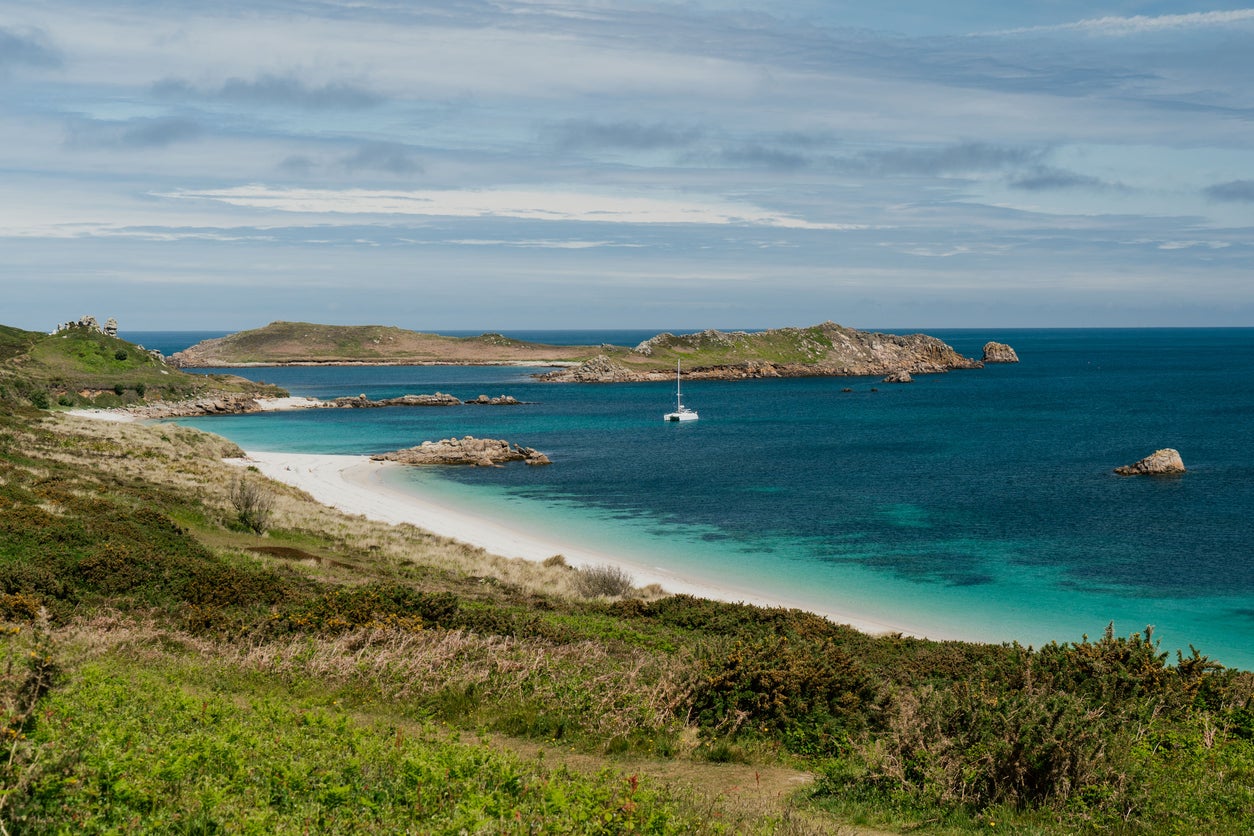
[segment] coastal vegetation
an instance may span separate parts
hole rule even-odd
[[[169,366],[160,357],[127,341],[91,328],[71,325],[53,334],[33,332],[0,325],[0,404],[26,404],[45,409],[55,406],[113,408],[155,401],[179,401],[215,394],[273,396],[286,394],[283,390],[230,375],[191,375]]]
[[[0,642],[3,646],[0,819],[6,832],[691,833],[1247,832],[1254,807],[1254,674],[1222,667],[1197,650],[1169,658],[1149,630],[1124,637],[1094,624],[1094,636],[1037,648],[870,636],[801,611],[730,604],[639,589],[613,569],[507,560],[409,526],[389,526],[343,515],[286,486],[224,461],[242,452],[223,438],[175,425],[94,422],[35,408],[29,397],[0,402]],[[245,520],[244,484],[267,511],[260,528]]]
[[[351,326],[278,321],[257,329],[244,331],[205,341],[172,356],[172,363],[189,367],[218,367],[295,364],[411,364],[434,363],[474,364],[485,363],[529,363],[539,365],[560,361],[577,362],[598,354],[601,348],[586,346],[551,346],[512,339],[501,334],[489,333],[471,337],[455,337],[412,331],[396,327],[371,325]]]

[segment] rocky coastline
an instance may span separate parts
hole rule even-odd
[[[373,461],[387,461],[416,466],[445,465],[464,465],[484,467],[491,467],[514,461],[521,461],[530,466],[541,466],[551,464],[550,460],[544,453],[499,439],[482,439],[467,435],[462,438],[448,438],[436,442],[426,441],[416,447],[370,456]]]
[[[484,395],[464,401],[450,394],[438,392],[431,394],[409,394],[392,398],[373,400],[363,395],[323,400],[316,398],[291,397],[287,398],[260,398],[245,394],[221,394],[180,401],[155,401],[121,408],[116,411],[138,420],[242,414],[310,409],[355,409],[397,407],[449,407],[467,405],[513,406],[525,403],[509,395],[491,397]]]
[[[681,374],[693,380],[734,380],[768,378],[913,375],[941,373],[956,369],[978,369],[984,363],[961,355],[943,341],[925,334],[899,335],[860,331],[829,322],[806,329],[787,328],[758,333],[707,331],[681,336],[662,334],[640,344],[631,353],[636,357],[673,356],[686,365]],[[674,367],[637,369],[629,367],[630,356],[619,360],[602,353],[575,366],[537,375],[537,379],[550,382],[604,383],[662,381],[674,377]],[[763,357],[728,363],[702,361],[705,357],[732,356],[757,353]],[[769,360],[771,354],[785,354],[798,359]]]

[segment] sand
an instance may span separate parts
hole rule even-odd
[[[573,566],[617,565],[631,574],[637,586],[658,584],[667,592],[770,607],[780,606],[811,610],[836,622],[873,634],[892,633],[912,634],[906,627],[861,614],[820,609],[793,601],[764,597],[755,591],[670,573],[663,569],[634,562],[628,557],[592,550],[556,537],[519,531],[497,521],[477,515],[433,497],[416,495],[389,486],[382,477],[385,468],[404,466],[387,462],[374,462],[364,456],[328,455],[268,452],[248,452],[245,458],[227,460],[234,465],[257,467],[264,475],[303,490],[320,502],[347,513],[390,524],[410,524],[504,557],[541,561],[559,553]]]

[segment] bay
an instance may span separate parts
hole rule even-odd
[[[547,452],[555,466],[394,471],[391,477],[415,492],[436,492],[480,512],[697,579],[726,579],[802,604],[869,615],[930,636],[1039,644],[1099,636],[1109,622],[1121,636],[1153,626],[1165,652],[1195,647],[1226,664],[1254,669],[1254,485],[1246,464],[1254,437],[1254,387],[1240,374],[1254,367],[1253,329],[930,330],[971,357],[991,338],[1016,347],[1022,363],[918,377],[914,384],[888,384],[864,377],[684,383],[685,401],[701,412],[701,421],[672,425],[660,419],[673,402],[673,384],[572,385],[538,383],[529,369],[494,367],[383,367],[265,368],[230,371],[283,386],[298,395],[387,397],[440,390],[465,398],[511,393],[523,406],[311,411],[183,420],[257,450],[370,454],[455,435],[505,438]],[[1173,478],[1125,478],[1110,472],[1163,446],[1180,449],[1189,473]],[[547,342],[633,344],[650,332],[511,332],[509,336]]]

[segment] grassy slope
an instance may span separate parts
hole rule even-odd
[[[1017,648],[868,637],[804,614],[679,598],[611,601],[578,599],[573,570],[503,560],[408,527],[392,528],[338,515],[288,487],[267,483],[277,502],[272,529],[262,538],[240,527],[226,494],[234,472],[219,461],[234,445],[176,425],[126,426],[0,413],[0,615],[11,664],[0,685],[9,732],[0,816],[10,833],[69,826],[88,833],[115,829],[370,832],[727,832],[820,833],[849,821],[951,832],[997,829],[1240,832],[1254,803],[1254,680],[1192,659],[1170,666],[1147,641],[1112,638],[1027,652]],[[818,774],[817,788],[791,800],[778,792],[796,779],[795,764]],[[750,772],[731,773],[727,761],[750,761]],[[50,614],[46,630],[35,627],[41,606]]]
[[[262,328],[240,332],[201,344],[207,358],[225,364],[256,364],[294,362],[466,362],[470,363],[575,361],[586,359],[599,351],[593,347],[543,345],[514,340],[493,333],[462,338],[415,332],[390,326],[343,326],[296,322],[274,322]]]
[[[687,367],[733,365],[752,360],[783,364],[813,364],[826,358],[833,348],[832,342],[821,325],[807,328],[785,328],[756,333],[724,333],[707,331],[688,335],[673,335],[668,338],[662,335],[654,339],[648,361],[629,358],[631,365],[646,363],[650,366],[673,367],[675,359],[682,359]]]
[[[87,329],[73,328],[51,335],[0,326],[0,400],[57,404],[68,406],[91,406],[110,407],[156,399],[171,400],[203,396],[214,392],[279,394],[280,390],[232,376],[191,375],[169,367],[130,342]]]

